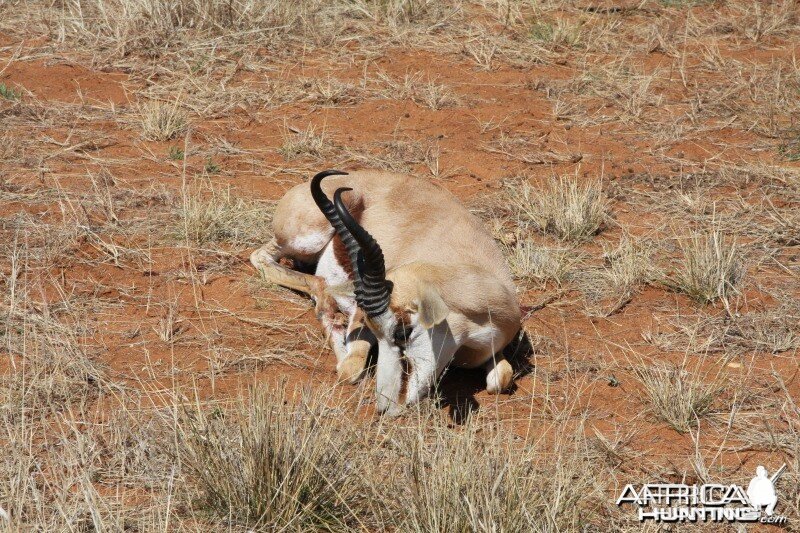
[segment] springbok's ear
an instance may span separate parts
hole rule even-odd
[[[434,326],[439,324],[446,319],[449,313],[449,308],[441,297],[438,291],[433,285],[426,283],[420,283],[418,286],[418,298],[416,302],[419,323],[427,330]]]

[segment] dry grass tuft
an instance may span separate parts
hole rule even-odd
[[[569,48],[579,45],[583,40],[584,36],[581,23],[562,19],[558,19],[553,22],[537,22],[530,27],[530,36],[533,40],[546,45]]]
[[[607,219],[608,203],[602,192],[600,182],[590,180],[581,186],[576,179],[562,177],[550,179],[543,189],[535,190],[527,181],[519,186],[513,186],[507,191],[509,198],[516,210],[522,224],[530,224],[542,232],[554,235],[562,241],[582,241],[598,233]]]
[[[273,206],[269,204],[254,202],[235,197],[229,188],[221,189],[201,185],[184,191],[182,204],[179,211],[180,221],[177,230],[180,238],[196,245],[202,245],[212,243],[226,243],[236,245],[253,245],[263,241],[271,220]]]
[[[73,407],[81,409],[97,396],[106,380],[99,366],[88,355],[80,337],[86,334],[86,326],[77,311],[73,311],[74,305],[48,304],[35,301],[32,296],[41,290],[40,280],[33,281],[27,277],[31,266],[16,248],[12,253],[10,275],[0,272],[0,285],[3,289],[3,296],[0,300],[0,338],[7,361],[6,369],[0,376],[0,414],[6,417],[21,416],[45,411],[56,412]]]
[[[377,143],[371,146],[372,150],[368,152],[351,150],[349,155],[352,159],[370,167],[383,169],[395,172],[414,172],[419,165],[426,168],[429,173],[435,177],[440,177],[442,173],[439,163],[440,149],[435,141],[422,142],[411,138],[395,138],[391,140]]]
[[[12,356],[11,371],[0,377],[0,395],[3,411],[18,409],[21,414],[45,411],[58,411],[74,406],[80,409],[96,397],[104,380],[101,370],[87,355],[79,342],[76,330],[50,314],[38,312],[23,303],[18,302],[14,305],[0,304],[0,316],[5,324],[4,345]]]
[[[735,240],[728,241],[719,230],[715,229],[706,233],[697,235],[679,242],[682,254],[681,260],[676,271],[667,279],[667,284],[675,290],[682,292],[700,303],[709,303],[719,299],[726,301],[729,295],[736,292],[744,277],[745,269],[740,257],[740,251]]]
[[[475,63],[479,70],[490,71],[495,68],[499,53],[499,49],[497,44],[493,39],[483,37],[465,45],[464,51]]]
[[[317,128],[310,123],[305,130],[298,130],[291,128],[287,128],[284,136],[283,143],[279,150],[286,160],[290,161],[300,157],[321,158],[327,146],[327,142],[324,131],[317,133]]]
[[[462,100],[454,93],[450,87],[444,84],[438,83],[430,78],[426,80],[422,72],[407,74],[400,80],[393,78],[385,72],[379,72],[377,82],[381,85],[376,91],[381,97],[397,100],[405,100],[409,99],[420,105],[424,105],[430,109],[437,110],[458,105]]]
[[[437,110],[458,105],[461,101],[452,91],[448,86],[429,80],[419,86],[413,100],[422,104],[431,109]]]
[[[177,100],[173,102],[152,101],[138,105],[139,119],[143,136],[146,140],[159,141],[165,141],[173,139],[177,137],[186,131],[188,124],[188,118],[186,113],[179,105]]]
[[[668,330],[647,333],[647,338],[656,345],[668,351],[686,350],[691,352],[736,354],[751,353],[779,353],[800,349],[800,333],[797,328],[797,324],[800,319],[800,310],[795,302],[786,303],[775,309],[730,316],[676,317],[667,321]]]
[[[258,387],[247,402],[241,400],[233,409],[193,410],[186,412],[178,428],[179,456],[200,496],[199,505],[225,521],[256,529],[304,531],[314,530],[347,531],[354,520],[353,509],[364,497],[362,485],[354,482],[357,476],[355,457],[354,433],[334,422],[334,418],[318,403],[304,402],[298,405],[288,398],[284,388],[272,393]]]
[[[344,82],[329,76],[325,79],[312,79],[304,80],[302,84],[302,89],[310,94],[309,99],[317,105],[331,107],[350,105],[357,103],[360,99],[360,94],[359,89],[356,85]]]
[[[634,373],[641,383],[648,398],[653,412],[657,417],[679,432],[684,433],[697,425],[699,419],[712,412],[713,404],[727,387],[727,382],[720,373],[715,376],[701,375],[690,371],[685,364],[678,366],[660,362],[650,365],[639,365],[634,367]]]
[[[549,282],[553,282],[560,287],[569,280],[574,273],[576,267],[586,256],[573,248],[553,247],[544,246],[531,240],[525,240],[505,247],[507,259],[513,275],[520,281],[537,284],[542,287]]]
[[[588,301],[590,313],[607,316],[617,311],[629,302],[641,284],[645,283],[649,277],[651,269],[651,250],[645,246],[637,245],[628,237],[624,237],[617,247],[613,249],[606,249],[603,255],[604,263],[601,267],[591,269],[581,275],[580,286]]]
[[[431,436],[420,431],[418,437],[411,441],[406,464],[405,516],[398,530],[421,533],[432,531],[563,531],[580,529],[582,525],[591,522],[593,511],[579,503],[602,498],[602,494],[598,489],[581,429],[570,438],[570,431],[550,445],[528,446],[518,450],[508,435],[495,431],[484,434],[480,425],[471,423],[459,433],[437,432]]]

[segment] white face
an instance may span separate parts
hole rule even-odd
[[[397,414],[400,409],[400,392],[402,385],[402,375],[403,369],[401,361],[401,353],[393,338],[394,332],[399,322],[391,310],[387,309],[384,313],[376,317],[367,318],[366,323],[378,340],[378,356],[376,372],[376,404],[379,413]]]
[[[427,329],[418,322],[417,313],[408,313],[409,319],[405,324],[388,309],[384,314],[366,321],[378,339],[379,349],[376,376],[378,411],[396,415],[400,410],[400,402],[399,397],[403,379],[403,367],[401,363],[401,357],[403,353],[410,364],[410,372],[406,397],[406,404],[413,404],[429,393],[443,370],[451,360],[457,348],[456,343],[448,324],[444,321]]]
[[[404,351],[413,334],[420,328],[415,327],[415,321],[412,314],[410,323],[405,324],[393,313],[390,307],[382,314],[376,317],[368,318],[366,322],[371,331],[375,334],[376,338],[385,342],[386,345]]]

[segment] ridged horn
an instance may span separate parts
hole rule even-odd
[[[333,175],[348,175],[347,172],[336,170],[326,170],[317,174],[312,178],[310,186],[313,200],[334,229],[342,241],[344,245],[351,262],[356,290],[358,291],[360,287],[357,265],[359,247],[358,244],[342,222],[333,203],[325,194],[321,188],[321,182],[325,177]]]
[[[368,316],[373,317],[380,315],[388,308],[393,287],[392,282],[386,279],[385,261],[382,250],[376,241],[350,214],[341,198],[342,193],[347,191],[347,188],[338,188],[334,194],[334,205],[341,221],[360,247],[360,252],[356,263],[361,281],[362,290],[355,293],[359,305]]]

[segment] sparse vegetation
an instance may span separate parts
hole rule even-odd
[[[182,161],[185,157],[184,150],[177,146],[171,146],[168,153],[169,159],[175,161]]]
[[[220,167],[217,163],[216,164],[210,156],[206,161],[204,169],[208,174],[216,174],[220,172]]]
[[[139,111],[142,135],[146,140],[159,141],[165,141],[173,139],[185,132],[188,124],[188,117],[184,110],[180,108],[178,101],[171,102],[151,101],[140,105],[138,109]]]
[[[305,130],[299,130],[291,128],[287,128],[283,140],[283,144],[280,148],[280,152],[284,157],[288,161],[301,157],[321,158],[327,145],[324,131],[317,133],[317,129],[313,125],[309,124]]]
[[[547,247],[533,241],[525,240],[508,247],[507,256],[512,272],[516,278],[522,281],[533,282],[543,285],[551,280],[559,287],[568,281],[573,272],[575,267],[582,259],[582,254],[573,248]]]
[[[342,425],[338,427],[326,414],[323,404],[295,405],[289,402],[283,389],[276,394],[257,388],[248,401],[239,403],[235,409],[192,410],[185,413],[182,424],[178,426],[179,454],[202,498],[200,505],[212,511],[221,519],[253,528],[264,529],[345,531],[359,519],[355,508],[364,503],[364,484],[358,482],[358,444],[354,434]]]
[[[653,413],[660,419],[679,432],[687,432],[698,424],[700,419],[709,413],[722,392],[726,389],[726,384],[722,375],[710,376],[690,371],[685,365],[677,366],[664,363],[658,363],[646,366],[636,366],[633,371],[640,381],[649,400]]]
[[[781,144],[778,148],[779,153],[787,160],[793,162],[800,161],[800,136],[796,137],[798,138],[791,139]]]
[[[538,22],[532,25],[530,29],[531,38],[539,42],[552,45],[570,47],[578,45],[582,39],[582,33],[581,24],[558,19],[554,22]]]
[[[564,435],[556,440],[551,449],[530,447],[515,452],[510,440],[495,431],[486,436],[475,432],[480,426],[469,424],[459,436],[440,433],[430,436],[421,431],[409,451],[406,482],[409,494],[406,506],[407,519],[400,524],[402,530],[418,532],[439,531],[480,531],[488,524],[500,531],[523,531],[574,530],[592,522],[592,512],[577,505],[579,501],[602,499],[592,475],[585,440],[581,434],[574,441]],[[538,452],[545,452],[555,460],[543,461]]]
[[[7,100],[19,100],[20,94],[11,87],[6,85],[5,83],[0,83],[0,97],[1,97]]]
[[[431,109],[436,110],[454,106],[459,103],[459,99],[444,85],[435,83],[434,81],[428,81],[420,86],[414,99]]]
[[[599,182],[589,181],[583,184],[572,178],[560,177],[562,178],[551,178],[540,190],[527,183],[523,183],[520,188],[509,192],[509,197],[518,213],[520,221],[530,225],[542,232],[552,234],[562,241],[581,241],[595,235],[601,228],[607,218],[608,203],[601,190]]]
[[[747,484],[757,465],[789,467],[780,481],[778,513],[789,515],[789,530],[799,521],[800,426],[796,359],[800,348],[800,169],[800,65],[792,52],[800,37],[798,2],[671,0],[630,3],[493,0],[297,0],[73,0],[52,2],[0,2],[0,440],[0,520],[9,531],[440,531],[455,532],[640,530],[633,508],[612,505],[622,485],[654,479]],[[489,225],[517,282],[522,331],[506,352],[516,374],[513,394],[488,395],[481,370],[449,369],[431,398],[396,419],[374,416],[372,373],[356,388],[336,383],[334,358],[304,296],[260,282],[248,263],[249,253],[270,240],[272,207],[284,192],[324,168],[372,168],[416,174],[449,190]],[[313,264],[283,260],[283,264],[313,273]]]
[[[437,110],[458,105],[461,100],[447,85],[438,83],[430,78],[426,80],[422,73],[407,74],[400,80],[392,77],[383,72],[379,71],[377,81],[381,86],[376,92],[383,97],[400,100],[409,99],[430,109]]]
[[[651,259],[651,251],[648,247],[634,243],[626,236],[615,249],[606,249],[603,255],[604,263],[601,267],[590,269],[584,273],[580,282],[581,288],[587,298],[592,313],[607,315],[615,312],[629,302],[641,284],[646,282],[652,270]]]
[[[178,230],[180,238],[196,245],[203,245],[213,243],[225,243],[238,245],[255,244],[263,241],[271,218],[272,206],[268,204],[249,202],[233,195],[229,188],[220,189],[209,186],[200,186],[186,191],[180,211],[180,219]]]
[[[686,294],[700,303],[709,303],[719,299],[726,300],[729,295],[736,293],[744,276],[744,267],[736,241],[725,237],[720,230],[713,230],[680,241],[682,257],[675,272],[668,281],[669,285],[675,289]]]

